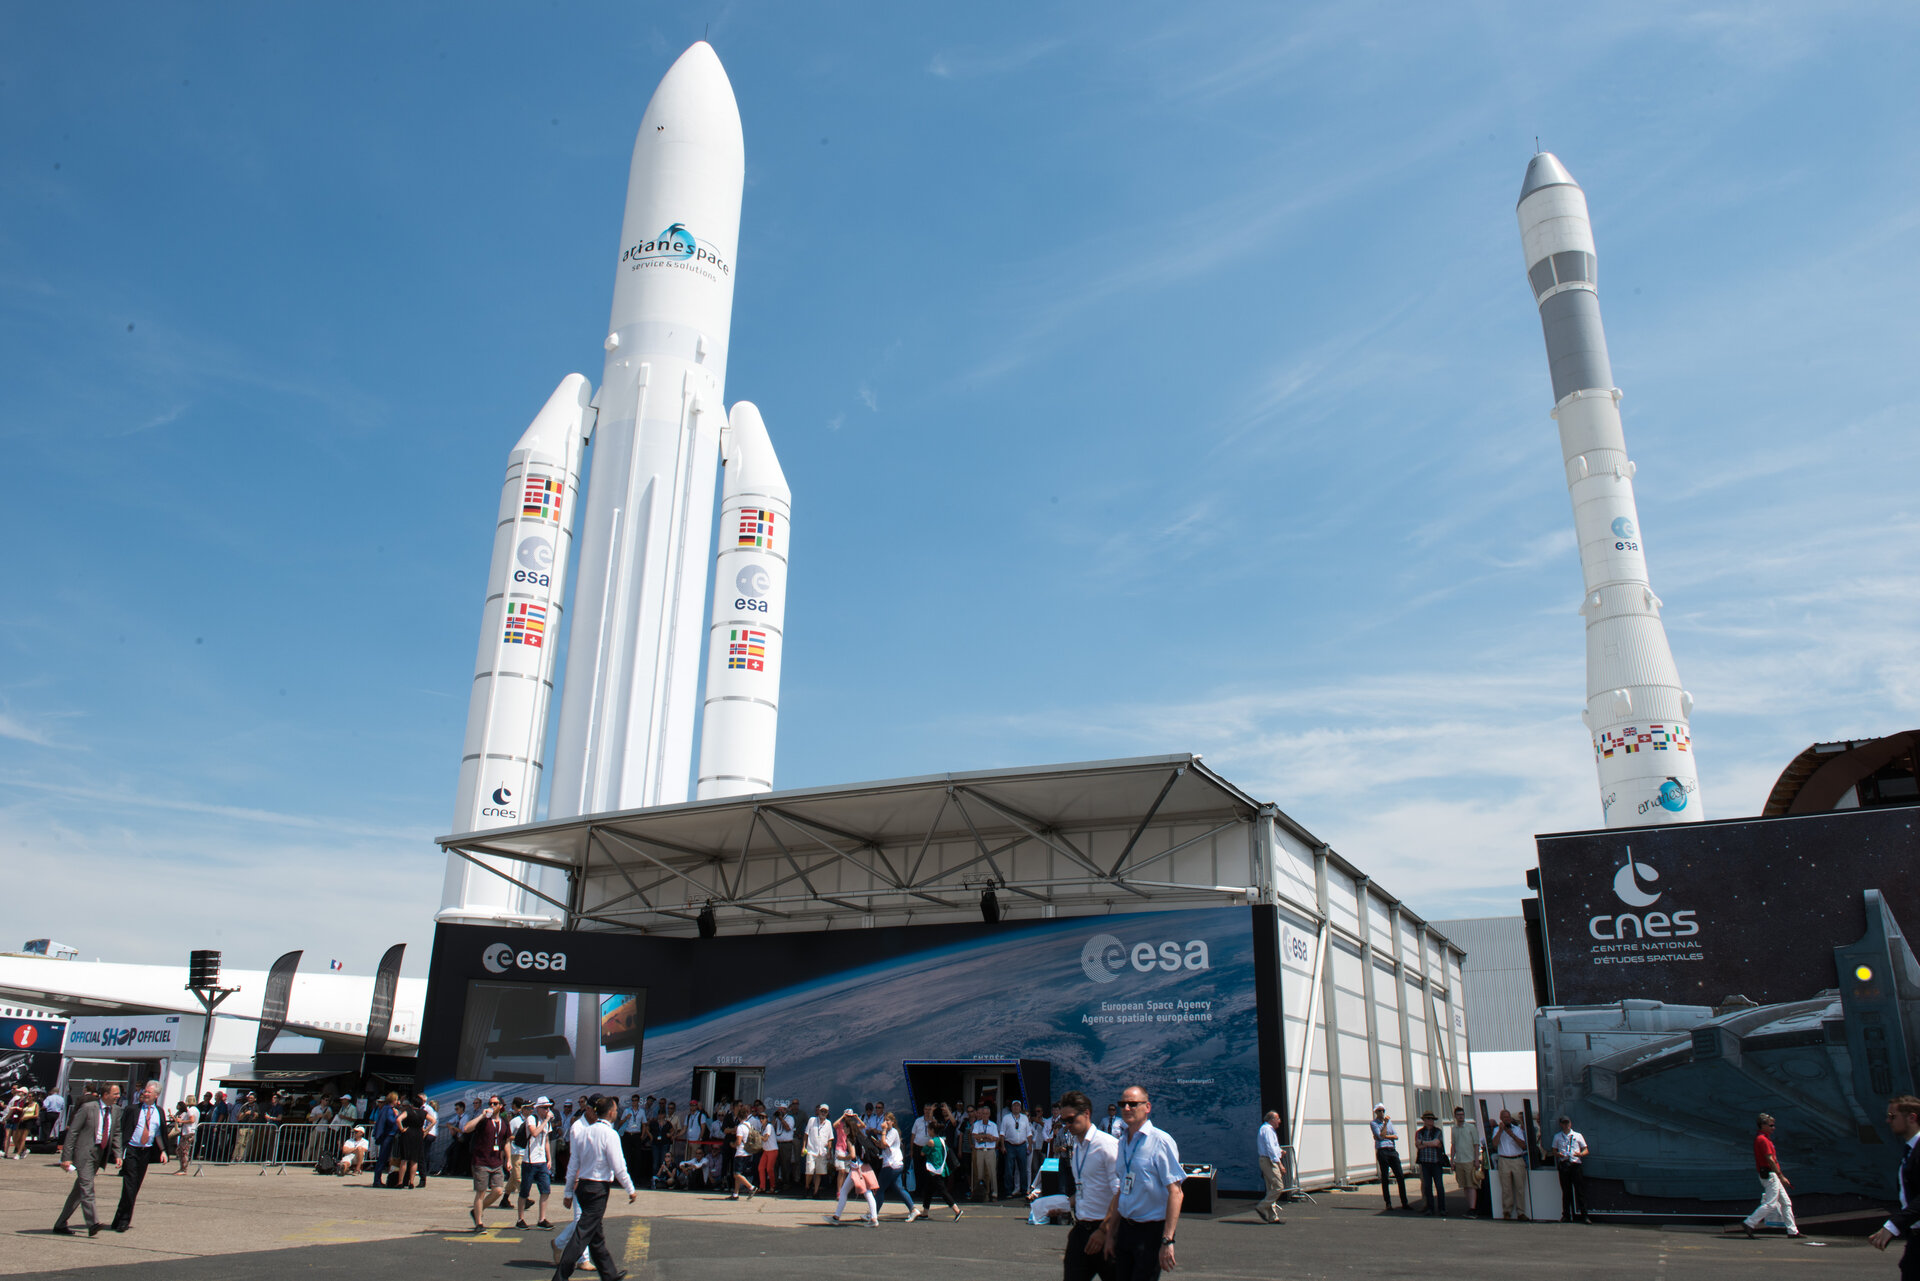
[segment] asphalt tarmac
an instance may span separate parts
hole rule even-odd
[[[467,1189],[451,1178],[414,1193],[380,1190],[296,1171],[266,1176],[238,1169],[210,1171],[204,1179],[150,1179],[131,1233],[57,1238],[47,1232],[68,1183],[55,1167],[0,1165],[0,1211],[9,1223],[0,1272],[47,1276],[235,1281],[293,1277],[350,1281],[416,1281],[423,1277],[528,1279],[552,1274],[549,1231],[514,1229],[511,1217],[495,1211],[485,1232],[461,1231]],[[1498,1223],[1381,1212],[1377,1191],[1365,1189],[1287,1207],[1281,1226],[1257,1222],[1245,1201],[1226,1201],[1215,1216],[1188,1216],[1178,1228],[1179,1275],[1268,1280],[1275,1278],[1641,1278],[1652,1281],[1895,1277],[1897,1256],[1877,1253],[1859,1237],[1749,1240],[1714,1229]],[[826,1222],[831,1203],[764,1197],[737,1203],[706,1194],[644,1193],[634,1207],[615,1194],[608,1242],[639,1281],[850,1281],[976,1281],[1058,1277],[1066,1229],[1030,1227],[1015,1204],[970,1207],[957,1223],[944,1211],[908,1225],[894,1206],[879,1229]],[[563,1221],[557,1194],[549,1209],[555,1224]]]

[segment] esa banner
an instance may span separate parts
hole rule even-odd
[[[443,925],[437,933],[420,1078],[450,1092],[461,1085],[461,1029],[479,1037],[464,1005],[474,981],[645,987],[644,1055],[637,1092],[685,1101],[697,1067],[736,1067],[763,1070],[765,1095],[840,1108],[879,1099],[902,1111],[907,1099],[905,1060],[1036,1059],[1048,1061],[1053,1092],[1081,1088],[1103,1109],[1131,1084],[1149,1090],[1155,1124],[1173,1135],[1186,1162],[1218,1165],[1221,1187],[1259,1187],[1250,1136],[1259,1120],[1260,1072],[1251,909],[1230,907],[997,924],[962,924],[697,939],[540,931],[538,955],[518,945],[527,933]]]
[[[1734,994],[1762,1004],[1809,997],[1836,984],[1832,948],[1859,938],[1866,922],[1861,891],[1878,888],[1907,929],[1920,931],[1920,807],[1842,811],[1794,818],[1743,820],[1538,837],[1540,888],[1554,1004],[1581,1005],[1637,998],[1712,1005]]]

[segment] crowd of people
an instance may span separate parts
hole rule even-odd
[[[420,1094],[290,1096],[217,1091],[164,1108],[156,1081],[123,1106],[118,1085],[72,1099],[20,1088],[4,1103],[4,1155],[16,1160],[30,1139],[52,1139],[74,1183],[52,1231],[70,1235],[69,1219],[80,1212],[89,1233],[128,1230],[144,1176],[156,1164],[186,1175],[195,1160],[236,1160],[258,1131],[265,1145],[293,1143],[323,1172],[370,1175],[376,1188],[424,1187],[430,1174],[472,1179],[472,1228],[483,1232],[490,1209],[513,1214],[517,1229],[553,1229],[549,1206],[557,1183],[571,1219],[552,1239],[561,1278],[578,1265],[616,1281],[622,1276],[606,1252],[600,1223],[612,1187],[702,1190],[735,1200],[774,1195],[833,1201],[832,1220],[879,1227],[886,1204],[897,1201],[908,1224],[942,1207],[958,1220],[964,1203],[1023,1199],[1031,1221],[1069,1224],[1066,1281],[1149,1281],[1174,1263],[1174,1239],[1186,1177],[1174,1139],[1151,1125],[1147,1092],[1132,1086],[1101,1116],[1079,1091],[1029,1115],[1023,1103],[926,1103],[908,1123],[879,1100],[835,1114],[824,1102],[805,1121],[786,1103],[677,1101],[594,1095],[561,1101],[493,1095],[455,1102],[445,1118]],[[1462,1107],[1448,1130],[1427,1110],[1410,1138],[1425,1214],[1446,1217],[1448,1174],[1473,1215],[1490,1167],[1498,1183],[1502,1218],[1527,1219],[1532,1151],[1551,1152],[1561,1188],[1561,1220],[1592,1223],[1584,1179],[1590,1147],[1567,1115],[1544,1142],[1504,1108],[1487,1145]],[[1920,1098],[1901,1096],[1888,1104],[1888,1127],[1906,1146],[1899,1175],[1902,1207],[1873,1238],[1879,1249],[1908,1232],[1920,1210]],[[1798,1237],[1788,1179],[1774,1143],[1775,1117],[1761,1113],[1752,1146],[1761,1202],[1736,1228],[1750,1235],[1772,1220]],[[1289,1173],[1280,1116],[1269,1111],[1256,1131],[1255,1152],[1266,1188],[1254,1214],[1276,1224]],[[1385,1209],[1410,1209],[1398,1129],[1382,1103],[1370,1123]],[[119,1203],[109,1224],[95,1213],[94,1175],[117,1163],[123,1174]]]
[[[685,1103],[635,1093],[625,1101],[615,1130],[626,1166],[646,1187],[720,1192],[737,1199],[769,1194],[838,1200],[846,1175],[864,1160],[874,1173],[874,1193],[912,1206],[912,1192],[926,1182],[958,1214],[961,1201],[981,1202],[1024,1198],[1035,1187],[1041,1164],[1066,1153],[1067,1141],[1058,1106],[1033,1116],[1019,1099],[999,1109],[987,1104],[925,1103],[918,1114],[895,1114],[882,1100],[839,1111],[820,1103],[808,1117],[782,1102],[718,1100],[710,1109],[696,1098]],[[471,1119],[491,1110],[507,1129],[500,1183],[506,1190],[565,1176],[575,1121],[589,1110],[585,1100],[476,1097],[453,1104],[443,1162],[449,1176],[472,1172]],[[1113,1107],[1101,1127],[1112,1134],[1125,1127]],[[929,1171],[923,1155],[936,1145],[942,1157]]]

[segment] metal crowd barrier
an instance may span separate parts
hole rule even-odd
[[[202,1122],[197,1126],[190,1158],[195,1165],[259,1165],[263,1175],[270,1168],[282,1173],[287,1166],[313,1166],[324,1154],[337,1158],[352,1126],[300,1124],[276,1124],[269,1122]]]

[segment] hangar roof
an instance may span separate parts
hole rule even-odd
[[[703,907],[712,907],[722,927],[745,922],[764,929],[809,929],[978,917],[981,893],[991,888],[1013,910],[1062,915],[1245,903],[1271,889],[1270,852],[1260,848],[1253,819],[1267,816],[1297,845],[1320,850],[1350,875],[1358,872],[1287,815],[1238,789],[1190,753],[1095,762],[955,773],[775,792],[593,815],[438,838],[439,845],[485,867],[498,857],[567,871],[571,878],[568,903],[524,881],[515,883],[565,914],[572,925],[689,934]]]

